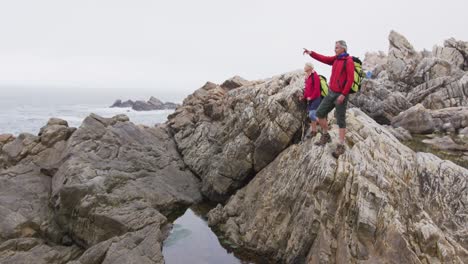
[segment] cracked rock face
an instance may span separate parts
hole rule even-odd
[[[443,47],[435,46],[432,51],[417,52],[406,38],[393,30],[389,36],[390,47],[387,58],[382,54],[366,54],[366,59],[363,63],[367,70],[372,70],[372,79],[364,79],[360,93],[351,97],[351,103],[360,108],[367,114],[381,124],[391,124],[395,116],[417,104],[421,103],[426,108],[434,110],[452,107],[468,107],[468,74],[466,65],[468,65],[467,47],[466,42],[450,39],[445,42]]]
[[[298,102],[296,93],[302,89],[304,84],[303,73],[299,72],[292,72],[261,81],[251,82],[233,89],[230,81],[227,89],[212,83],[208,83],[184,100],[183,106],[170,116],[168,124],[174,134],[174,138],[187,166],[202,179],[202,193],[213,200],[222,201],[268,164],[291,143],[295,134],[300,128],[305,114],[303,105]]]
[[[32,258],[37,260],[33,263],[65,263],[73,259],[77,263],[127,263],[131,260],[137,263],[163,263],[161,245],[166,235],[168,223],[165,215],[201,200],[199,181],[186,167],[176,149],[176,145],[164,125],[152,128],[139,127],[128,121],[128,117],[121,115],[109,119],[92,114],[86,118],[79,129],[70,129],[62,120],[51,119],[38,136],[23,134],[13,139],[5,139],[0,154],[2,165],[0,171],[0,248],[0,263],[31,263]]]
[[[468,227],[468,188],[468,170],[427,153],[416,153],[403,145],[388,131],[354,107],[348,114],[347,152],[337,160],[332,157],[333,143],[323,147],[313,145],[314,140],[291,146],[285,150],[270,164],[261,171],[248,185],[237,192],[224,207],[220,205],[209,213],[209,223],[223,233],[231,242],[272,258],[273,262],[284,263],[466,263],[468,259],[468,246],[466,238]],[[336,130],[332,130],[332,138],[337,137]]]
[[[402,127],[412,133],[423,134],[437,132],[450,132],[467,127],[468,125],[468,107],[458,107],[446,108],[438,110],[432,110],[426,109],[422,104],[418,104],[401,113],[393,119],[392,125],[396,127]]]

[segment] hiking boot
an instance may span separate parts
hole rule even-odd
[[[331,142],[331,138],[329,134],[327,132],[326,134],[322,134],[322,135],[319,141],[315,143],[315,145],[320,146],[322,146],[330,142]]]
[[[344,154],[345,150],[345,146],[342,144],[338,144],[336,149],[332,154],[333,157],[337,159],[340,155]]]

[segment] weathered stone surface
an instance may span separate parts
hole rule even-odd
[[[186,206],[201,200],[197,179],[186,169],[177,152],[174,144],[163,126],[154,128],[142,129],[129,122],[120,122],[118,118],[107,118],[91,115],[85,119],[81,126],[68,141],[68,147],[63,155],[67,157],[54,176],[52,184],[52,199],[58,223],[71,234],[73,239],[84,246],[90,246],[115,236],[141,229],[151,224],[164,225],[167,219],[160,212],[168,213],[180,206]]]
[[[391,126],[385,125],[384,124],[385,129],[386,129],[394,136],[399,140],[402,141],[407,141],[412,139],[411,133],[409,131],[402,127],[397,127],[395,128]]]
[[[230,79],[227,80],[221,84],[221,87],[226,89],[231,90],[249,84],[249,81],[246,80],[239,76],[235,76]]]
[[[3,146],[0,157],[8,157],[8,165],[0,169],[0,243],[11,243],[6,245],[15,245],[15,239],[35,237],[35,244],[24,250],[7,246],[0,254],[1,263],[30,263],[34,259],[39,263],[65,263],[78,258],[82,251],[77,248],[91,248],[87,256],[103,251],[102,262],[89,256],[85,263],[163,263],[161,245],[166,233],[160,231],[168,225],[165,215],[201,200],[199,181],[185,166],[165,125],[149,128],[139,127],[128,121],[128,117],[120,115],[107,119],[91,113],[84,121],[81,127],[70,135],[65,124],[53,121],[43,128],[39,137],[24,133]],[[92,247],[110,239],[114,241],[105,249]],[[50,246],[56,243],[63,246]],[[62,245],[75,245],[68,248]]]
[[[453,150],[468,151],[468,145],[458,144],[455,142],[453,140],[450,136],[445,136],[441,137],[437,137],[432,139],[426,139],[421,142],[434,146],[436,149],[445,150]]]
[[[161,250],[164,237],[158,226],[152,226],[150,225],[139,231],[131,232],[119,237],[115,237],[106,241],[100,243],[90,248],[77,260],[69,264],[128,264],[132,263],[137,264],[155,264],[164,263],[164,261]]]
[[[220,205],[209,213],[209,224],[221,230],[232,243],[270,257],[278,263],[466,263],[468,259],[466,236],[468,228],[468,189],[468,170],[426,153],[415,153],[401,143],[386,130],[357,109],[351,109],[348,116],[347,152],[337,160],[331,157],[333,144],[323,147],[315,146],[312,140],[287,148],[269,165],[265,168],[245,187],[237,192],[224,207]],[[336,130],[332,130],[332,138],[336,136]]]
[[[262,169],[292,142],[294,136],[301,126],[305,113],[302,105],[294,95],[304,87],[303,72],[292,72],[269,79],[255,82],[229,91],[213,83],[208,83],[184,100],[184,105],[173,114],[169,116],[168,124],[174,134],[174,138],[186,164],[202,179],[202,191],[209,198],[215,200],[223,200],[234,191],[244,185],[246,181]]]
[[[19,238],[17,239],[12,239],[0,244],[0,263],[5,264],[28,264],[32,263],[43,264],[64,264],[77,257],[82,253],[82,250],[76,246],[67,247],[63,246],[52,246],[37,238]]]
[[[420,103],[426,108],[435,110],[452,107],[468,106],[468,75],[467,70],[468,60],[466,42],[450,39],[446,41],[444,47],[435,46],[431,52],[425,51],[417,52],[404,36],[393,31],[389,35],[390,48],[388,58],[381,54],[368,54],[363,62],[364,68],[372,68],[372,77],[363,81],[361,92],[355,96],[351,97],[351,103],[360,108],[367,114],[381,124],[390,124],[395,116],[415,105]]]
[[[18,165],[5,170],[0,170],[0,242],[8,239],[20,237],[29,237],[37,235],[41,232],[41,226],[46,225],[50,217],[50,210],[48,206],[48,201],[50,190],[51,178],[40,173],[40,169],[32,164],[27,165]]]
[[[423,57],[418,53],[415,50],[408,40],[402,35],[392,30],[389,35],[389,41],[390,45],[387,62],[387,71],[389,74],[389,80],[396,82],[401,81],[405,83],[413,85],[415,83],[410,81],[413,79],[411,78],[419,62]]]
[[[114,107],[125,108],[131,108],[137,111],[150,111],[155,110],[170,109],[174,109],[179,106],[178,104],[170,102],[165,103],[158,99],[152,96],[151,96],[149,100],[147,102],[140,100],[135,101],[129,100],[123,102],[119,99],[115,101],[113,105],[109,106],[112,108]]]
[[[419,134],[432,133],[436,131],[443,131],[454,132],[454,131],[468,126],[468,107],[455,107],[436,110],[431,110],[427,109],[421,104],[417,104],[417,105],[401,113],[393,119],[392,126],[397,127],[402,127],[411,132]]]

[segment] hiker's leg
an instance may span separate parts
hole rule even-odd
[[[315,121],[313,121],[310,123],[311,127],[311,131],[313,132],[317,132],[317,122]]]
[[[345,140],[346,128],[339,128],[339,144],[344,144]]]
[[[327,118],[318,118],[318,122],[322,130],[322,133],[328,133],[328,123]]]
[[[339,128],[339,145],[338,143],[336,150],[331,154],[336,158],[337,158],[345,152],[345,148],[344,143],[345,143],[346,125],[346,110],[347,106],[348,96],[346,96],[345,99],[342,104],[337,104],[336,107],[335,114]]]
[[[322,99],[322,100],[317,110],[316,115],[318,119],[319,124],[322,129],[322,133],[328,133],[328,124],[327,117],[329,112],[332,111],[335,106],[335,101],[337,97],[335,95],[331,90],[328,95]]]
[[[320,146],[323,146],[331,141],[330,135],[328,133],[328,123],[327,116],[330,111],[335,107],[335,101],[337,97],[337,94],[330,91],[328,95],[324,98],[323,99],[320,105],[317,110],[317,113],[318,121],[322,129],[322,135],[319,141],[313,144]]]
[[[342,104],[336,104],[335,115],[339,129],[340,142],[342,138],[344,143],[344,139],[346,130],[346,112],[348,100],[348,96],[346,96]]]
[[[311,121],[310,124],[311,128],[311,132],[316,132],[317,130],[317,119],[318,121],[316,114],[316,110],[310,110],[309,113],[309,117]]]

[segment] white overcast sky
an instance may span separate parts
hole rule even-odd
[[[58,91],[67,92],[87,91],[122,94],[150,93],[168,99],[170,94],[185,95],[200,87],[207,80],[219,83],[232,76],[239,75],[247,79],[258,79],[301,68],[310,59],[302,55],[302,48],[306,47],[328,55],[332,55],[335,40],[342,39],[347,40],[350,54],[362,57],[366,51],[388,50],[388,34],[392,29],[406,36],[417,50],[430,49],[450,37],[468,41],[468,0],[422,1],[399,0],[385,1],[340,1],[305,1],[293,0],[283,1],[237,0],[233,1],[213,0],[172,1],[138,0],[0,0],[0,82],[1,96],[7,96],[28,89],[45,93]],[[321,73],[329,74],[329,67],[315,62],[316,67]]]

